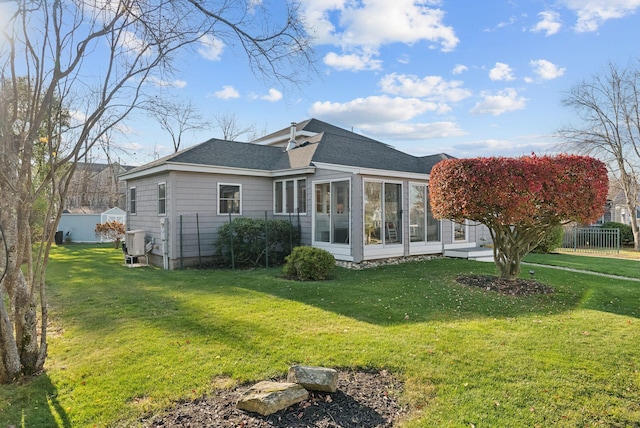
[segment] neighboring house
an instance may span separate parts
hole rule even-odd
[[[614,222],[631,225],[632,220],[632,216],[627,206],[624,193],[619,184],[612,182],[609,186],[608,196],[604,214],[594,225],[600,225],[607,222]],[[640,225],[640,200],[636,205],[636,220]]]
[[[145,165],[130,170],[120,176],[127,186],[127,224],[129,230],[144,230],[147,242],[151,242],[150,262],[170,269],[191,264],[215,253],[213,244],[218,228],[234,216],[287,219],[300,223],[301,243],[330,251],[337,260],[357,262],[374,259],[442,253],[447,249],[474,247],[488,236],[487,229],[433,219],[428,202],[429,172],[436,163],[449,157],[445,154],[417,157],[399,151],[388,145],[315,119],[310,119],[249,143],[235,142],[213,139]]]
[[[100,213],[113,207],[125,208],[126,200],[124,183],[120,183],[117,176],[133,168],[115,163],[111,164],[78,162],[73,176],[70,182],[63,208],[73,212]]]

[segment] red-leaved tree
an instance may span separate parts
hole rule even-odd
[[[126,225],[116,220],[103,223],[96,224],[95,231],[96,235],[102,239],[105,240],[114,242],[115,249],[120,248],[120,241],[124,238],[126,231]]]
[[[548,229],[565,222],[591,223],[601,216],[605,207],[608,185],[607,169],[604,163],[592,157],[571,155],[545,156],[533,156],[514,158],[497,157],[444,160],[435,165],[430,174],[430,200],[434,216],[459,221],[467,219],[482,223],[488,227],[494,244],[493,250],[496,265],[502,278],[515,279],[519,276],[521,259],[537,246]]]

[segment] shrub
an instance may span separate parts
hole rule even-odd
[[[124,236],[126,232],[126,228],[124,224],[116,220],[100,224],[96,224],[95,231],[96,235],[100,237],[105,240],[110,240],[114,242],[115,249],[120,247],[120,243]],[[67,236],[67,239],[71,240],[70,236]]]
[[[633,232],[631,226],[622,223],[614,222],[606,222],[599,227],[602,229],[620,229],[620,236],[621,244],[626,245],[633,245],[634,239]]]
[[[554,251],[561,246],[563,242],[564,232],[564,227],[561,225],[556,225],[551,228],[545,232],[545,235],[541,242],[536,246],[532,252],[537,253],[550,253]]]
[[[325,250],[307,246],[301,246],[295,248],[291,254],[286,257],[286,263],[283,269],[284,274],[290,278],[298,280],[319,280],[326,279],[329,272],[335,265],[335,260],[332,254]]]
[[[293,243],[297,242],[298,236],[297,229],[287,220],[268,220],[240,217],[224,224],[218,229],[218,235],[214,244],[220,261],[223,265],[232,266],[232,248],[235,265],[241,267],[262,266],[266,264],[267,253],[265,235],[265,228],[267,228],[269,245],[268,250],[268,259],[270,265],[282,264],[286,256],[290,253]]]

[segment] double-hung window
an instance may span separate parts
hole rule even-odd
[[[306,213],[306,179],[279,180],[274,182],[274,214],[300,213],[302,214]]]
[[[158,215],[166,215],[166,182],[161,182],[163,183],[158,183]]]
[[[133,215],[137,214],[136,213],[136,187],[131,187],[129,190],[129,213]]]
[[[240,184],[234,184],[218,183],[218,214],[241,214],[242,188]]]
[[[466,220],[460,223],[456,222],[453,223],[453,238],[454,242],[463,242],[467,241],[468,237],[468,224]]]

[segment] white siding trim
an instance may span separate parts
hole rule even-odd
[[[216,190],[216,200],[217,214],[222,216],[226,215],[227,216],[230,214],[227,212],[224,213],[220,211],[221,192],[220,191],[221,186],[237,186],[239,189],[239,212],[237,213],[232,212],[231,215],[234,216],[241,216],[244,204],[243,199],[243,191],[241,183],[230,183],[218,182]]]
[[[158,216],[166,216],[167,214],[167,199],[168,201],[167,192],[167,185],[166,181],[162,181],[157,183],[157,200]],[[164,212],[161,213],[159,209],[160,207],[160,186],[164,184],[164,189],[165,193],[164,198]]]
[[[389,177],[398,179],[417,180],[429,180],[429,174],[416,173],[400,171],[375,169],[341,165],[318,162],[314,162],[314,165],[318,168],[342,172],[346,172],[354,174],[373,176]]]
[[[277,170],[273,171],[231,167],[216,166],[195,164],[179,163],[175,163],[167,162],[167,163],[140,171],[130,173],[126,173],[119,176],[119,180],[129,180],[170,171],[190,172],[214,174],[247,176],[266,177],[279,177],[297,174],[307,174],[314,173],[316,168],[312,167],[297,168]]]

